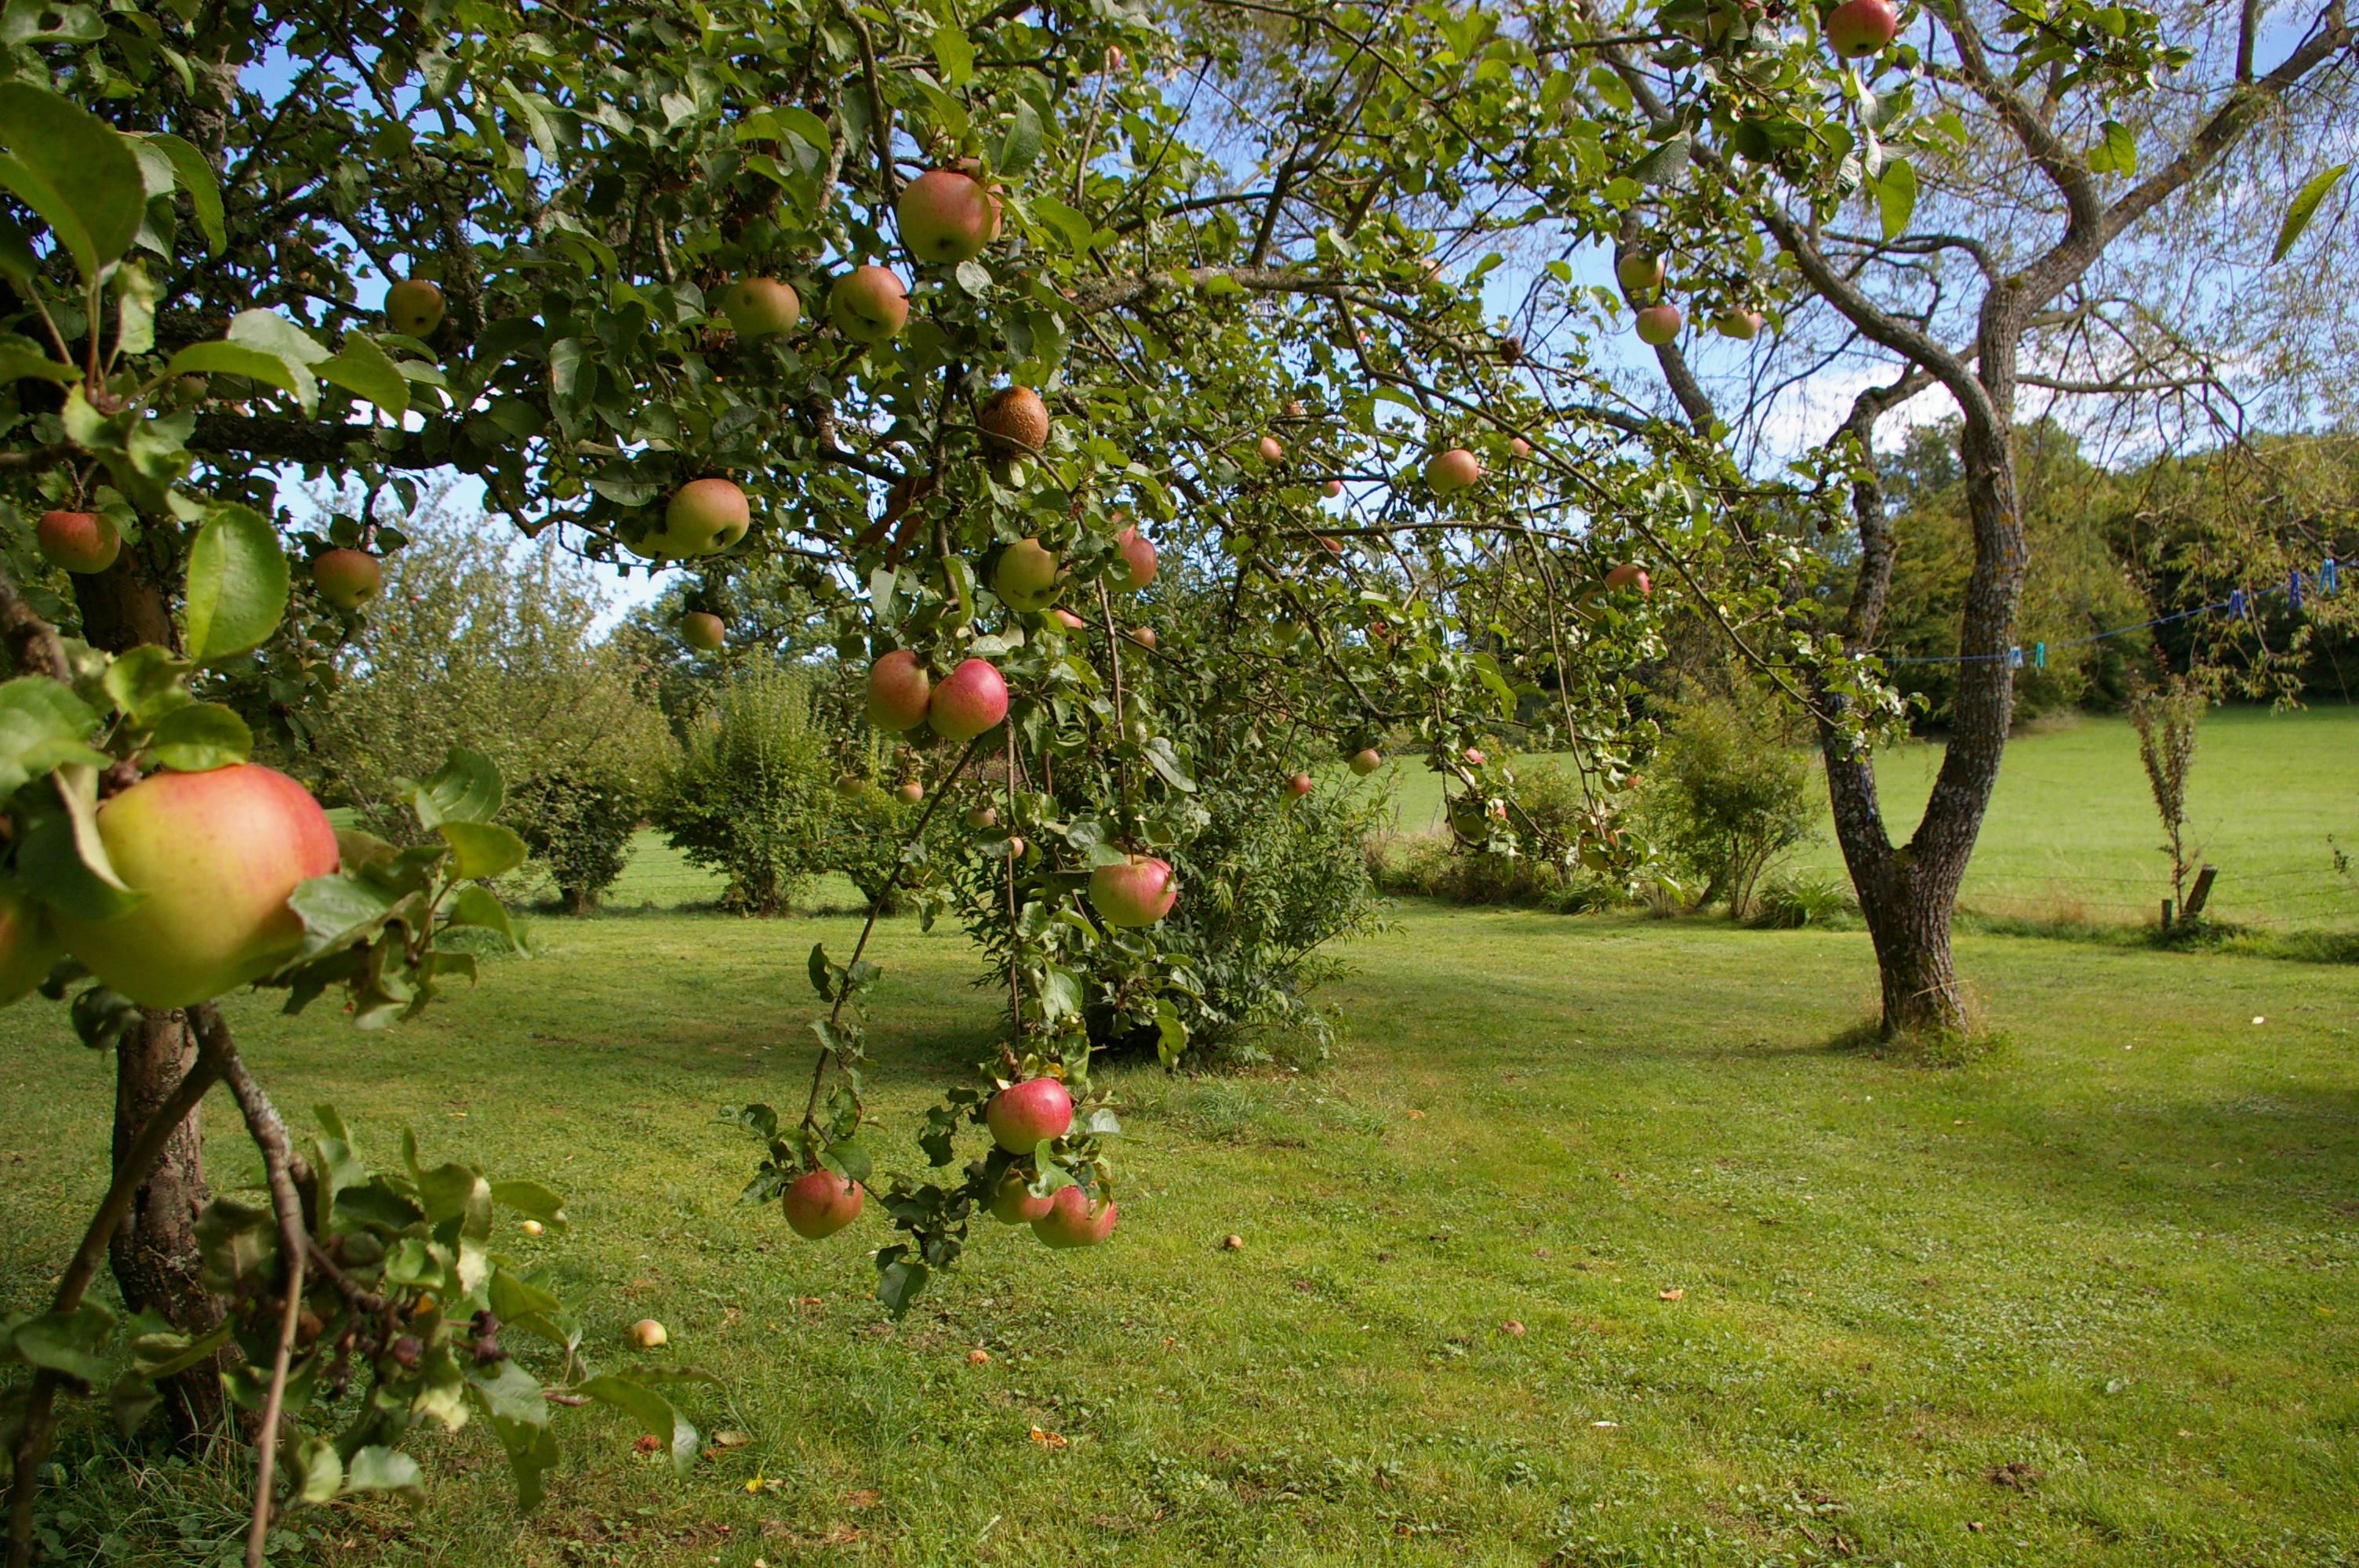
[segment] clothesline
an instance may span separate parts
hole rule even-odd
[[[2000,652],[1972,654],[1887,657],[1887,665],[1955,664],[2004,661],[2014,668],[2045,668],[2049,649],[2076,646],[2223,610],[2234,619],[2249,615],[2257,598],[2284,594],[2291,610],[2300,610],[2305,590],[2305,574],[2298,568],[2290,569],[2286,584],[2251,595],[2240,587],[2221,601],[2054,643],[2036,642],[2028,652],[2019,644]],[[2338,561],[2328,556],[2309,580],[2318,593],[2330,597],[2339,589]]]

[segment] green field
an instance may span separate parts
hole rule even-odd
[[[2208,914],[2227,921],[2277,930],[2359,931],[2359,707],[2341,706],[2279,714],[2255,708],[2213,708],[2202,721],[2190,790],[2188,838],[2221,871]],[[2044,920],[2151,923],[2170,889],[2160,829],[2131,729],[2125,719],[2092,718],[2020,735],[2010,741],[1960,904],[1971,912]],[[1888,751],[1879,758],[1879,788],[1897,839],[1912,833],[1942,755],[1939,743],[1916,742]],[[1394,764],[1403,832],[1429,831],[1439,826],[1440,777],[1414,762]],[[1796,869],[1843,878],[1841,857],[1822,811],[1818,840],[1793,858]],[[2337,870],[2336,849],[2352,857],[2350,870]]]
[[[998,1227],[898,1326],[867,1295],[879,1219],[817,1246],[733,1202],[754,1152],[714,1107],[794,1093],[808,1066],[807,945],[849,942],[851,922],[661,914],[538,923],[546,956],[506,964],[419,1025],[371,1036],[244,1000],[229,1010],[284,1107],[334,1100],[378,1160],[415,1126],[430,1161],[465,1149],[496,1174],[542,1174],[567,1192],[574,1232],[515,1244],[587,1295],[596,1354],[620,1360],[622,1326],[651,1314],[727,1388],[692,1401],[705,1431],[745,1433],[682,1485],[632,1451],[633,1430],[597,1410],[568,1419],[549,1508],[519,1520],[488,1435],[429,1440],[429,1499],[338,1510],[290,1562],[474,1565],[890,1563],[2087,1564],[2348,1563],[2359,1541],[2359,969],[1980,935],[1962,938],[1961,960],[2008,1046],[1971,1068],[1940,1070],[1836,1044],[1868,1014],[1875,981],[1863,935],[1410,906],[1334,991],[1356,1022],[1347,1056],[1319,1076],[1177,1081],[1141,1067],[1114,1073],[1129,1105],[1120,1232],[1102,1251],[1056,1255]],[[105,1140],[108,1070],[37,1002],[0,1028],[0,1075],[14,1089],[0,1209],[5,1305],[31,1306],[69,1250]],[[958,936],[885,925],[875,1108],[900,1138],[932,1087],[982,1051],[995,1012]],[[68,1442],[83,1561],[188,1564],[231,1525],[223,1470],[139,1467],[87,1424]],[[207,1108],[216,1182],[234,1187],[256,1171],[223,1105]]]

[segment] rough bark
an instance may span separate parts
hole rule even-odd
[[[172,1137],[109,1243],[110,1264],[125,1303],[132,1310],[153,1309],[183,1334],[210,1333],[222,1321],[223,1304],[202,1286],[193,1223],[211,1195],[203,1173],[201,1149],[201,1111],[192,1111]],[[125,1032],[119,1044],[112,1164],[120,1166],[136,1133],[171,1094],[195,1058],[196,1044],[181,1011],[146,1011],[138,1025]],[[211,1362],[158,1384],[174,1439],[190,1444],[219,1427],[225,1408],[215,1368]]]
[[[192,1229],[196,1215],[211,1197],[202,1169],[200,1114],[192,1112],[156,1165],[110,1245],[110,1260],[123,1298],[133,1310],[153,1308],[181,1333],[206,1334],[221,1322],[222,1304],[205,1291]],[[72,576],[85,642],[115,654],[149,643],[178,649],[179,642],[158,557],[168,560],[169,544],[164,528],[151,526],[136,546],[126,546],[107,572]],[[115,1162],[184,1075],[196,1049],[184,1015],[178,1011],[143,1010],[141,1020],[119,1042],[113,1149]],[[158,1385],[175,1437],[186,1443],[219,1427],[225,1408],[214,1368],[208,1363]]]

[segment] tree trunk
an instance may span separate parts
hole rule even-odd
[[[223,1319],[223,1303],[204,1289],[193,1233],[195,1218],[212,1195],[203,1176],[201,1154],[201,1111],[192,1111],[177,1131],[110,1242],[111,1265],[125,1303],[131,1310],[154,1309],[176,1329],[196,1336],[212,1331]],[[177,1087],[195,1056],[195,1043],[180,1011],[148,1011],[119,1041],[112,1164],[119,1166],[133,1139]],[[225,1407],[215,1364],[209,1362],[158,1384],[175,1440],[185,1446],[219,1427]]]
[[[152,1307],[180,1333],[210,1333],[221,1321],[223,1307],[201,1285],[201,1268],[193,1238],[193,1218],[210,1196],[202,1168],[199,1114],[192,1113],[158,1163],[110,1246],[111,1263],[124,1299],[135,1311]],[[165,587],[174,556],[166,525],[151,522],[136,545],[128,543],[107,572],[71,576],[84,640],[96,648],[118,654],[148,643],[177,650],[179,644]],[[140,1024],[125,1033],[119,1044],[113,1149],[118,1160],[147,1119],[177,1086],[195,1051],[184,1017],[179,1011],[143,1010]],[[159,1386],[175,1435],[185,1443],[220,1426],[224,1406],[215,1367],[208,1362]]]
[[[2003,420],[1994,430],[1970,419],[1960,446],[1977,556],[1962,617],[1962,665],[1951,741],[1916,834],[1906,846],[1895,848],[1882,816],[1871,756],[1840,730],[1843,698],[1820,687],[1816,706],[1834,827],[1878,957],[1885,1033],[1964,1033],[1970,1022],[1952,957],[1951,928],[1959,891],[2001,762],[2011,720],[2013,695],[2009,639],[2027,564],[2017,507],[2010,432],[2003,421],[2012,399],[1996,398]],[[1888,589],[1896,552],[1879,484],[1872,477],[1854,483],[1852,510],[1863,541],[1860,575],[1843,632],[1854,650],[1873,644]],[[1897,389],[1875,388],[1861,395],[1844,429],[1871,452],[1874,423]]]

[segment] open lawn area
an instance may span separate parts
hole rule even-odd
[[[496,1175],[544,1175],[568,1194],[574,1232],[514,1243],[588,1298],[593,1356],[621,1361],[624,1325],[652,1314],[725,1389],[688,1397],[703,1430],[745,1433],[677,1484],[609,1411],[575,1412],[546,1510],[518,1519],[495,1444],[476,1428],[420,1445],[434,1479],[425,1502],[339,1509],[279,1561],[495,1568],[565,1564],[1007,1563],[2326,1563],[2359,1556],[2359,968],[1984,936],[1963,937],[1961,957],[2006,1045],[1972,1066],[1941,1069],[1838,1042],[1867,1014],[1875,982],[1864,935],[1408,906],[1332,993],[1355,1021],[1345,1056],[1316,1075],[1192,1080],[1115,1068],[1128,1108],[1119,1233],[1100,1251],[1059,1254],[985,1222],[965,1265],[895,1326],[868,1294],[880,1217],[819,1245],[734,1202],[756,1150],[714,1108],[799,1094],[809,1065],[804,956],[815,937],[848,948],[853,922],[659,914],[538,923],[545,957],[488,967],[484,984],[401,1031],[369,1036],[242,1000],[227,1009],[289,1117],[332,1100],[381,1162],[414,1126],[429,1162],[463,1150]],[[0,1266],[7,1307],[31,1307],[69,1251],[106,1136],[108,1067],[38,1002],[0,1026],[0,1074],[16,1110],[0,1162]],[[942,1077],[982,1053],[995,1013],[960,935],[883,926],[876,1110],[900,1130]],[[231,1526],[231,1492],[205,1471],[127,1476],[122,1450],[84,1418],[65,1447],[93,1561],[193,1564]],[[220,1099],[206,1111],[219,1184],[251,1181],[258,1169]]]

